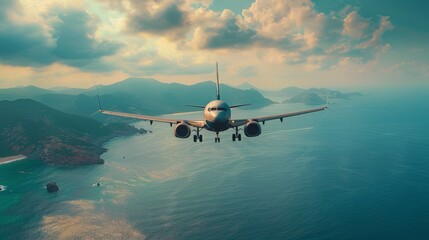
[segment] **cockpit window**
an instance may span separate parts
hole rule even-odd
[[[218,107],[211,107],[213,108],[208,108],[209,113],[211,111],[226,111],[226,108],[221,107],[217,108]]]

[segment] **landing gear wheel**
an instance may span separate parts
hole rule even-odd
[[[237,141],[241,141],[241,134],[239,134],[239,130],[238,127],[235,127],[235,132],[236,133],[232,134],[232,140],[234,141],[239,140]]]
[[[197,135],[194,135],[193,137],[193,141],[196,142],[197,142]]]
[[[198,138],[200,143],[201,142],[203,141],[203,136],[201,135],[200,134]]]

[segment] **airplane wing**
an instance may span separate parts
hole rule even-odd
[[[109,115],[124,117],[136,119],[144,120],[152,122],[158,122],[174,124],[178,124],[182,122],[184,122],[194,127],[198,127],[201,128],[205,126],[205,122],[203,121],[188,120],[180,119],[174,119],[158,117],[145,115],[120,112],[111,111],[103,110],[99,110],[101,113]]]
[[[305,114],[315,112],[322,111],[328,108],[326,105],[322,107],[294,112],[286,113],[277,115],[273,115],[260,117],[246,119],[242,119],[232,120],[231,122],[231,126],[234,127],[238,127],[246,124],[251,121],[262,122],[278,119],[283,120],[283,118],[284,118]]]

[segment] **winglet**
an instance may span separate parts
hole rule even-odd
[[[95,85],[97,93],[97,97],[98,103],[99,111],[102,111],[101,103],[99,95],[99,91],[97,85]]]
[[[217,100],[220,100],[220,94],[219,83],[219,79],[218,66],[218,62],[216,62],[216,77],[217,81],[216,84],[216,88]]]
[[[328,108],[329,95],[329,91],[328,90],[325,104],[325,106],[323,107]]]
[[[100,99],[99,95],[99,91],[97,85],[95,85],[95,86],[97,93],[98,109],[99,107],[98,111],[95,112],[90,115],[91,116],[95,115],[96,113],[103,112]]]

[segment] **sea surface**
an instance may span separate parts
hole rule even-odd
[[[330,110],[278,121],[266,122],[261,136],[254,138],[243,137],[243,142],[231,142],[232,131],[221,133],[221,143],[215,145],[213,133],[203,131],[204,143],[194,143],[191,138],[185,140],[174,138],[169,124],[139,122],[135,125],[153,131],[147,134],[115,139],[106,144],[108,151],[102,156],[107,162],[103,165],[69,167],[47,166],[37,160],[24,160],[0,166],[0,184],[8,187],[0,193],[0,239],[218,239],[429,239],[429,90],[386,90],[365,92],[365,96],[351,99],[331,101]],[[233,110],[233,117],[260,116],[309,108],[300,104],[275,104],[265,108],[254,110]],[[44,186],[51,181],[58,182],[60,192],[48,194]],[[189,115],[196,119],[200,115]]]

